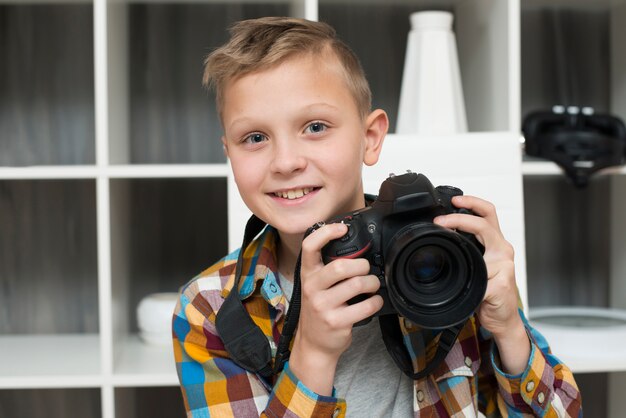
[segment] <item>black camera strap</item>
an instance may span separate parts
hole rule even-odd
[[[414,372],[412,360],[408,351],[403,341],[403,336],[399,322],[399,317],[395,314],[383,315],[378,317],[383,340],[388,352],[400,370],[411,379],[418,380],[428,376],[445,358],[454,345],[463,326],[464,328],[466,321],[441,331],[436,351],[432,358],[424,368],[416,373]]]
[[[243,242],[239,253],[235,270],[235,276],[233,288],[219,310],[216,319],[216,327],[225,347],[231,358],[235,363],[247,370],[267,378],[280,373],[290,355],[290,344],[298,324],[301,300],[300,272],[301,266],[301,251],[298,256],[295,268],[293,294],[280,337],[273,368],[272,363],[271,347],[267,337],[253,321],[243,305],[239,296],[239,288],[243,266],[243,258],[245,251],[252,241],[262,230],[267,224],[252,214],[246,225]],[[316,224],[305,232],[305,237],[320,226]]]
[[[249,371],[269,378],[272,374],[271,360],[272,362],[271,348],[268,340],[262,331],[254,322],[244,307],[239,295],[239,289],[243,266],[243,262],[245,250],[266,224],[253,214],[246,224],[243,242],[239,252],[235,270],[234,285],[218,312],[215,323],[218,332],[228,353],[233,361],[238,365]]]

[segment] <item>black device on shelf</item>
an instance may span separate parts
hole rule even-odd
[[[590,176],[599,170],[607,167],[624,165],[626,156],[626,128],[622,120],[613,115],[596,113],[592,108],[572,106],[554,106],[551,111],[541,111],[533,112],[525,117],[522,128],[525,138],[525,150],[528,155],[551,160],[561,167],[576,186],[580,188],[585,187],[588,183]]]

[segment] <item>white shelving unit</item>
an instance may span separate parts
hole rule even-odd
[[[537,105],[522,92],[523,25],[526,11],[552,8],[609,14],[610,111],[626,119],[626,2],[603,0],[366,0],[171,1],[79,0],[0,0],[0,19],[11,24],[0,33],[0,45],[8,45],[0,64],[0,287],[0,416],[14,416],[18,401],[26,416],[68,416],[65,408],[79,396],[81,403],[70,415],[109,418],[172,416],[182,407],[170,348],[144,345],[137,336],[133,309],[143,295],[157,291],[172,291],[224,254],[228,246],[226,195],[229,170],[221,151],[219,122],[211,100],[200,88],[202,56],[226,39],[226,27],[234,20],[265,15],[288,14],[330,22],[361,58],[373,88],[375,106],[385,108],[395,123],[409,13],[420,9],[439,8],[453,11],[470,132],[519,133],[524,104]],[[626,308],[625,259],[626,168],[605,170],[610,180],[610,257],[609,306]],[[558,178],[560,170],[550,162],[524,162],[521,169],[526,179]],[[626,386],[625,373],[611,373],[609,411],[620,411],[619,395]],[[42,412],[36,407],[37,399],[54,406]],[[614,372],[589,365],[583,372]],[[534,305],[532,288],[528,304]]]

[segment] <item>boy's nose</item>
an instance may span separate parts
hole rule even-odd
[[[297,144],[289,143],[291,141],[275,141],[275,152],[270,167],[271,171],[275,173],[288,174],[304,169],[306,167],[307,161],[302,150],[300,150]]]

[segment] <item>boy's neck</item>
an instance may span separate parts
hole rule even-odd
[[[295,266],[298,256],[300,252],[303,234],[289,235],[278,232],[280,239],[278,244],[277,253],[277,258],[278,270],[284,277],[293,282]]]

